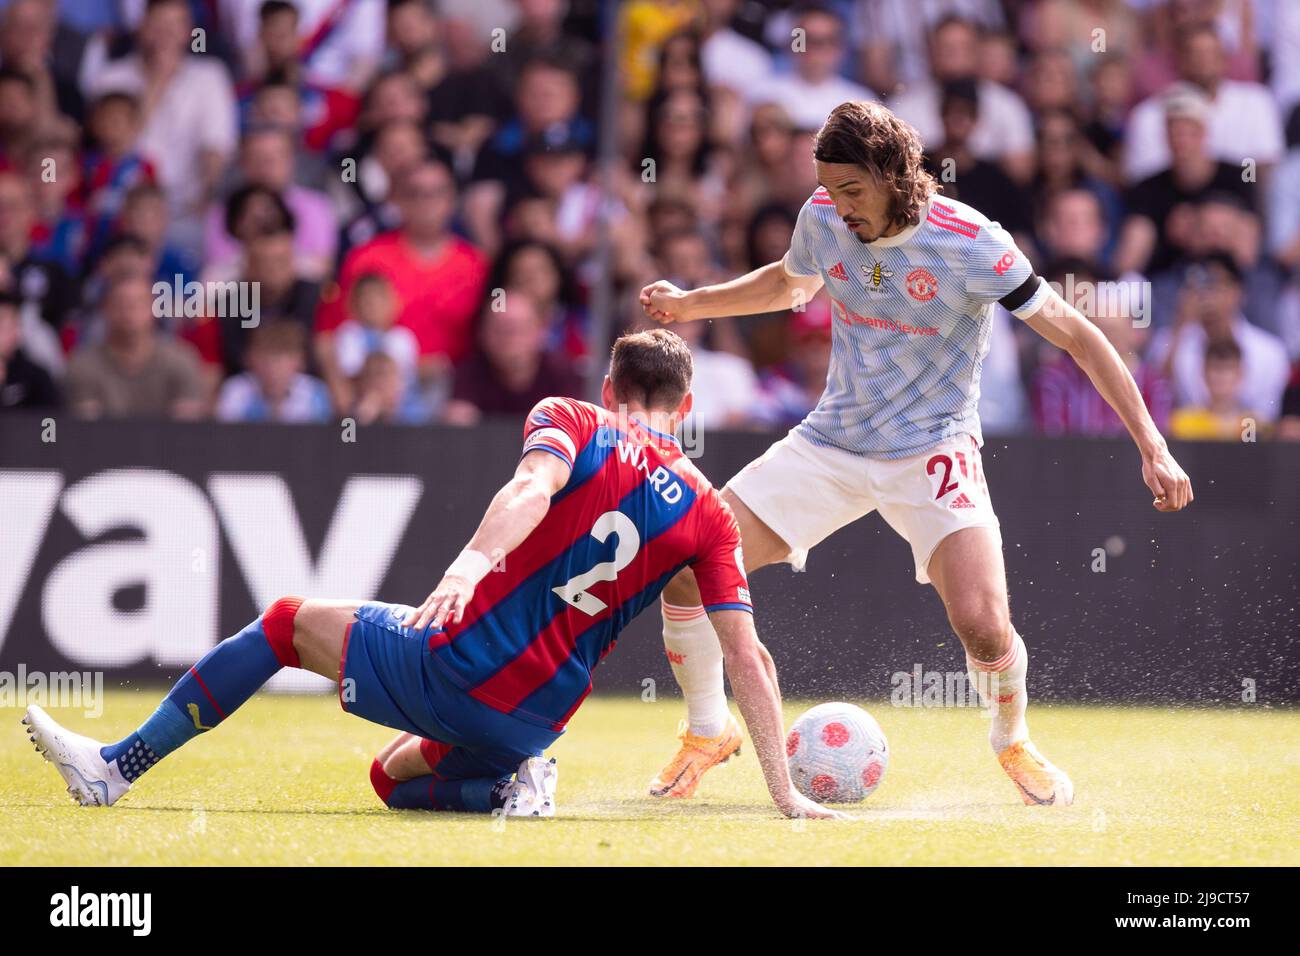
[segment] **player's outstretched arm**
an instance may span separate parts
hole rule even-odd
[[[1053,290],[1049,291],[1043,306],[1025,320],[1030,327],[1058,347],[1068,352],[1124,423],[1141,453],[1143,480],[1154,495],[1153,506],[1161,511],[1172,512],[1186,507],[1194,498],[1189,478],[1173,457],[1147,409],[1132,375],[1117,352],[1101,331]]]
[[[570,475],[570,467],[563,459],[537,448],[524,455],[510,481],[497,492],[470,542],[447,570],[438,585],[418,609],[402,622],[404,626],[421,629],[431,624],[435,626],[460,621],[477,585],[500,557],[506,556],[522,543],[541,522],[548,512],[551,497],[565,485]]]
[[[660,280],[644,287],[640,294],[640,302],[647,316],[663,324],[786,310],[805,304],[823,286],[820,276],[796,276],[789,273],[782,262],[778,261],[726,282],[685,292],[666,280]]]
[[[709,614],[723,652],[726,672],[756,751],[772,799],[786,817],[823,818],[843,818],[843,814],[820,805],[804,797],[795,790],[789,775],[784,745],[784,730],[779,691],[774,670],[756,633],[751,612],[737,610],[719,610]]]

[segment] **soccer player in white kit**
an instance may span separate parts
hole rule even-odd
[[[810,549],[842,527],[875,510],[912,546],[917,582],[934,584],[964,650],[968,670],[992,712],[989,740],[1000,764],[1028,805],[1068,805],[1073,799],[1072,781],[1032,745],[1025,720],[1027,651],[1010,620],[1000,532],[981,467],[978,404],[981,362],[988,351],[992,308],[998,302],[1075,360],[1124,422],[1141,454],[1142,476],[1159,511],[1179,511],[1193,500],[1190,481],[1170,453],[1124,363],[1100,331],[1039,278],[1006,231],[969,206],[944,198],[922,166],[917,132],[876,102],[847,102],[835,109],[816,137],[814,151],[820,186],[802,207],[786,257],[729,282],[685,292],[662,280],[643,288],[639,301],[649,317],[668,323],[797,308],[824,286],[833,304],[833,347],[826,391],[805,420],[732,479],[722,493],[739,520],[746,572],[780,561],[801,569]],[[740,748],[740,731],[726,704],[721,653],[689,572],[682,572],[662,594],[665,648],[687,701],[688,721],[678,753],[650,785],[655,796],[691,796],[705,772]]]

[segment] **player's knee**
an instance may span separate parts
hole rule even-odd
[[[377,758],[372,761],[370,772],[370,780],[375,791],[383,803],[388,806],[392,794],[399,781],[388,773],[383,762]]]
[[[270,645],[281,666],[300,667],[300,661],[294,642],[295,619],[304,599],[296,596],[286,596],[278,599],[268,606],[261,618],[263,630]]]
[[[994,660],[1010,648],[1013,635],[1005,599],[992,596],[986,597],[972,596],[956,602],[949,609],[950,624],[962,643],[968,655],[977,660]]]

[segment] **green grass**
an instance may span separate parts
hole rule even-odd
[[[485,816],[388,811],[381,806],[367,782],[370,759],[392,732],[344,715],[329,697],[270,697],[262,694],[216,731],[197,740],[153,769],[114,809],[82,809],[71,804],[55,771],[31,750],[12,707],[0,715],[0,865],[521,864],[870,864],[1297,865],[1296,821],[1300,807],[1300,712],[1032,706],[1034,738],[1046,755],[1073,774],[1077,804],[1067,809],[1023,807],[983,739],[988,726],[975,710],[901,709],[869,704],[890,738],[892,762],[879,790],[846,822],[782,821],[768,801],[752,751],[707,776],[696,799],[667,803],[643,795],[645,784],[671,752],[681,703],[594,698],[583,707],[553,752],[560,760],[559,818],[496,823]],[[110,693],[103,718],[92,720],[75,711],[51,711],[70,727],[106,740],[123,736],[154,708],[159,694],[153,691]],[[803,708],[791,703],[787,722]]]

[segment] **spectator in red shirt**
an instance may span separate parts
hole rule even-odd
[[[346,317],[345,305],[359,276],[374,272],[389,280],[400,306],[397,324],[411,329],[420,345],[420,376],[426,380],[439,377],[450,364],[463,359],[471,347],[473,319],[483,296],[489,263],[476,247],[449,231],[455,204],[455,186],[450,172],[444,164],[432,160],[422,163],[395,184],[393,198],[403,225],[353,249],[344,259],[336,286],[326,291],[317,318],[317,355],[328,376],[335,372],[334,332]]]

